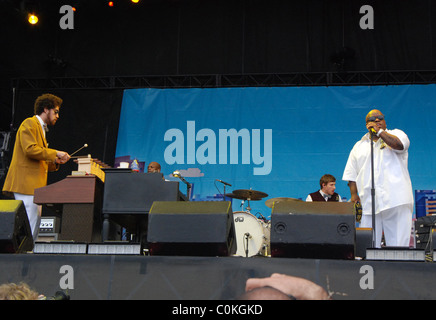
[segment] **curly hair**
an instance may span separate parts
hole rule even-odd
[[[21,282],[20,284],[10,283],[0,285],[0,300],[38,300],[39,294],[35,291],[30,288],[26,283]]]
[[[62,104],[63,100],[60,98],[52,94],[47,93],[38,97],[35,102],[34,107],[34,113],[35,115],[39,115],[43,112],[45,108],[50,109],[52,109],[58,106],[60,107]]]

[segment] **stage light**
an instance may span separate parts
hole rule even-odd
[[[108,4],[108,6],[113,7],[114,6],[114,2],[113,1],[109,1]]]
[[[37,16],[34,14],[28,14],[28,22],[33,25],[37,24],[39,20]]]
[[[131,2],[137,4],[135,3],[139,3],[139,0],[131,0]]]
[[[32,25],[36,25],[37,24],[39,20],[38,13],[40,12],[40,8],[39,1],[35,0],[22,0],[21,2],[20,0],[20,5],[19,10],[23,16],[23,19],[27,19],[27,22]]]

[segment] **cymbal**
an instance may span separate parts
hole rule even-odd
[[[232,193],[228,193],[224,195],[227,197],[228,197],[236,199],[247,200],[245,197],[242,197],[238,195]],[[262,200],[260,199],[250,199],[253,200]]]
[[[272,198],[265,201],[266,206],[270,208],[272,208],[274,203],[284,202],[301,201],[303,201],[302,200],[294,198],[286,197],[275,197],[277,198]]]
[[[266,193],[254,190],[240,189],[236,190],[232,192],[234,193],[226,194],[226,196],[233,198],[245,200],[251,200],[255,201],[260,200],[268,196]]]

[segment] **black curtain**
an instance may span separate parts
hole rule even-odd
[[[59,8],[63,1],[57,0],[39,1],[42,14],[39,26],[30,26],[24,21],[23,14],[7,3],[20,3],[16,1],[0,2],[2,39],[5,49],[2,53],[1,68],[3,76],[20,77],[135,75],[217,74],[304,72],[335,71],[337,67],[331,57],[347,48],[355,54],[348,57],[347,71],[394,70],[431,70],[435,68],[433,54],[436,5],[430,0],[368,0],[307,0],[303,1],[281,0],[142,0],[138,6],[131,5],[129,0],[115,1],[116,5],[110,9],[104,1],[78,1],[73,30],[62,30],[59,26]],[[362,15],[358,12],[362,5],[371,5],[374,10],[374,30],[362,30],[358,24]]]

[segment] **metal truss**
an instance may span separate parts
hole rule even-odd
[[[119,76],[85,77],[40,78],[18,78],[12,80],[12,86],[21,90],[32,89],[117,89],[140,88],[207,88],[230,87],[261,87],[284,86],[335,86],[380,85],[423,84],[436,83],[436,71],[377,71],[355,72],[330,72],[296,73],[254,74],[224,74],[202,75],[179,75]]]

